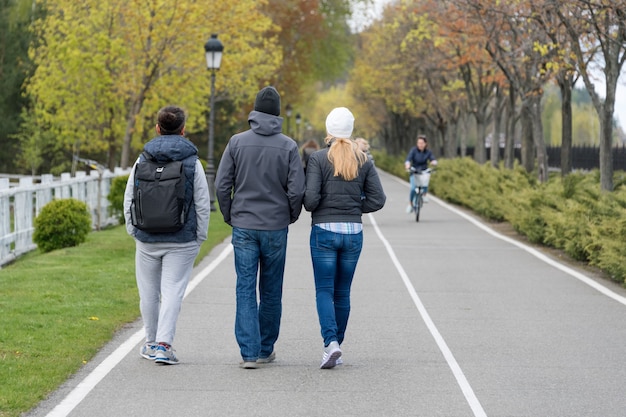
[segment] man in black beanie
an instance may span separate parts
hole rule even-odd
[[[305,188],[305,178],[296,142],[282,133],[282,120],[280,116],[280,95],[274,87],[268,86],[258,92],[253,109],[248,118],[250,129],[231,137],[220,162],[216,178],[216,196],[225,221],[232,227],[232,242],[234,249],[235,267],[237,276],[235,334],[243,361],[240,365],[246,369],[255,369],[261,364],[272,362],[275,358],[274,345],[278,338],[282,309],[282,291],[287,243],[288,226],[297,220],[300,215]],[[257,305],[257,270],[260,301]]]
[[[272,85],[264,88],[258,93],[255,101],[254,110],[264,113],[276,116],[280,116],[280,96],[276,89]]]

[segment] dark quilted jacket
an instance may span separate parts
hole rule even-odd
[[[328,158],[328,147],[312,154],[309,159],[307,166],[306,179],[306,188],[304,200],[304,208],[312,213],[312,224],[332,222],[344,222],[361,223],[362,213],[375,212],[384,206],[386,199],[375,165],[368,159],[359,170],[359,175],[353,181],[347,181],[340,177],[335,177],[333,167]]]

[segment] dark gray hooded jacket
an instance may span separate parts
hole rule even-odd
[[[281,133],[283,118],[252,110],[248,119],[251,129],[232,136],[223,154],[216,176],[216,196],[225,222],[234,227],[258,230],[279,230],[296,221],[301,213],[305,179],[296,141]]]

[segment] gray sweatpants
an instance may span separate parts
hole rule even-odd
[[[140,309],[144,325],[146,342],[162,342],[172,345],[176,329],[177,320],[181,307],[184,294],[190,278],[194,262],[199,250],[199,245],[194,241],[182,244],[172,243],[146,243],[136,240],[136,255],[135,260],[136,278],[140,300]]]

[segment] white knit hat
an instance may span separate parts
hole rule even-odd
[[[326,119],[326,129],[328,134],[336,138],[349,138],[351,137],[354,125],[354,116],[346,107],[339,107],[332,110],[328,115]]]

